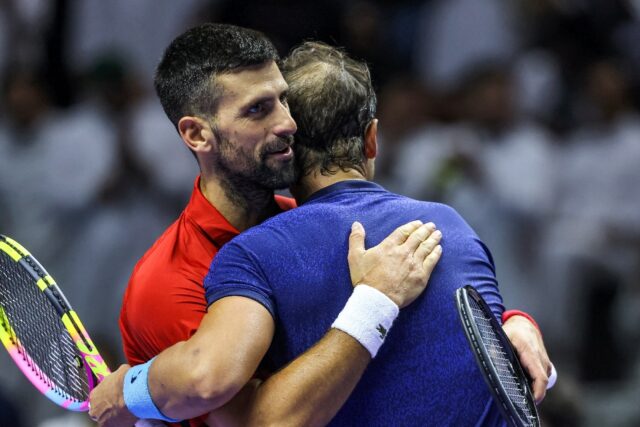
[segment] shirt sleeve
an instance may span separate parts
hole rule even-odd
[[[199,271],[199,280],[196,273],[191,279],[175,272],[164,272],[162,279],[138,280],[134,277],[124,296],[119,322],[124,351],[128,361],[131,365],[143,363],[177,342],[189,339],[197,330],[207,310],[202,280],[207,270],[204,266]]]
[[[476,242],[481,247],[476,252],[478,258],[473,260],[475,267],[471,270],[470,283],[478,292],[489,306],[499,323],[501,323],[502,314],[504,310],[503,300],[499,290],[493,259],[489,250],[483,242],[476,238]]]
[[[457,212],[452,207],[444,207],[443,216],[439,221],[443,223],[435,222],[450,231],[443,236],[443,256],[452,257],[456,260],[450,264],[452,268],[445,274],[450,274],[452,279],[456,282],[456,286],[470,285],[474,287],[490,307],[495,317],[500,321],[504,308],[502,297],[499,291],[495,265],[490,251],[475,232]]]
[[[220,299],[229,296],[240,296],[252,299],[263,305],[275,319],[275,302],[273,298],[273,293],[268,280],[257,260],[255,254],[235,240],[226,244],[213,260],[204,281],[204,287],[208,306]]]

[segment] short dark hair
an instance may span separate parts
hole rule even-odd
[[[323,175],[335,173],[338,167],[343,170],[354,168],[364,173],[364,134],[376,111],[376,97],[372,84],[368,66],[364,63],[348,57],[344,51],[320,42],[305,42],[291,52],[282,65],[282,72],[289,86],[288,99],[292,115],[299,127],[295,135],[296,158],[303,174],[318,166]]]
[[[154,85],[165,112],[176,128],[181,117],[191,115],[215,114],[217,102],[222,93],[215,81],[216,75],[242,68],[279,60],[279,56],[275,47],[265,35],[257,31],[226,24],[207,23],[193,28],[178,36],[167,48],[156,70]]]

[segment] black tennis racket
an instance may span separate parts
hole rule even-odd
[[[491,392],[508,424],[513,427],[536,426],[540,425],[538,413],[528,379],[523,370],[509,340],[487,304],[474,288],[468,285],[457,290],[455,294],[457,307],[466,336],[473,351],[476,361]]]
[[[53,279],[33,256],[23,247],[12,239],[0,234],[0,339],[16,364],[38,390],[56,404],[66,409],[76,411],[89,411],[89,393],[110,372],[77,315]],[[139,427],[152,426],[152,421],[140,420],[135,425]]]

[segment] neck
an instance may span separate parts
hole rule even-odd
[[[298,204],[301,204],[309,198],[314,193],[333,184],[343,181],[350,180],[367,180],[367,178],[355,169],[349,169],[345,171],[338,169],[335,173],[327,175],[322,175],[319,169],[314,169],[303,176],[290,190],[292,194],[295,198]]]
[[[280,212],[280,208],[275,201],[273,190],[259,187],[244,185],[240,187],[231,182],[222,180],[214,175],[208,175],[203,172],[201,175],[200,188],[204,196],[224,217],[233,226],[241,232]]]

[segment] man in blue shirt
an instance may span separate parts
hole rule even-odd
[[[325,424],[345,400],[370,361],[370,353],[359,341],[336,327],[328,331],[320,341],[291,364],[261,382],[252,380],[273,338],[274,322],[268,310],[250,298],[227,297],[207,307],[202,283],[213,257],[233,236],[292,205],[291,200],[274,199],[274,189],[286,187],[294,181],[296,171],[291,146],[296,126],[289,112],[286,96],[288,87],[278,68],[279,57],[273,44],[258,31],[225,24],[206,23],[188,30],[172,41],[157,68],[154,83],[161,103],[184,143],[196,157],[201,173],[195,184],[192,200],[178,220],[160,238],[136,266],[123,307],[122,326],[128,352],[137,366],[123,365],[92,390],[90,416],[103,427],[132,426],[136,418],[156,419],[193,425],[266,424],[263,412],[267,412],[271,425],[307,424],[308,419]],[[348,259],[353,279],[343,285],[364,283],[356,292],[367,300],[378,301],[382,328],[423,290],[440,253],[434,225],[411,220],[374,248],[364,249],[364,228],[354,226]],[[245,419],[229,420],[225,403],[239,394],[230,406],[236,408],[245,396],[253,399],[243,404]],[[384,341],[372,333],[371,345]],[[211,420],[199,417],[215,410]],[[377,319],[372,310],[366,320]]]
[[[366,65],[353,60],[340,51],[320,43],[305,43],[285,60],[283,73],[289,85],[289,103],[298,127],[295,156],[302,176],[291,190],[301,206],[266,221],[237,237],[223,248],[213,262],[205,282],[208,304],[230,296],[248,297],[260,303],[273,315],[276,327],[272,344],[264,359],[264,367],[275,373],[310,347],[332,326],[351,334],[367,347],[367,339],[340,313],[352,291],[342,285],[349,280],[349,270],[344,260],[351,223],[358,220],[367,229],[367,245],[375,245],[397,226],[414,219],[435,223],[442,234],[443,253],[425,293],[401,314],[376,358],[371,363],[347,402],[332,420],[331,425],[351,426],[428,425],[504,425],[467,343],[455,309],[454,290],[469,283],[480,292],[499,319],[504,310],[490,253],[474,232],[452,208],[441,204],[417,201],[391,193],[372,182],[377,146],[376,100]],[[379,328],[380,335],[385,336],[388,328]]]
[[[325,425],[345,402],[383,341],[399,308],[406,306],[422,290],[440,252],[434,224],[422,224],[411,218],[412,223],[395,231],[387,240],[365,251],[363,226],[355,224],[349,242],[348,263],[343,254],[345,238],[337,224],[324,224],[320,234],[332,234],[338,244],[326,245],[325,236],[317,240],[321,254],[342,253],[340,262],[328,268],[321,262],[326,280],[333,280],[339,271],[343,287],[351,289],[348,283],[358,284],[338,318],[318,342],[286,366],[262,381],[251,379],[270,345],[289,344],[280,335],[273,341],[275,326],[274,307],[257,288],[244,284],[246,269],[242,268],[233,285],[239,294],[211,303],[194,336],[162,351],[156,358],[135,367],[122,366],[92,391],[90,415],[104,426],[132,425],[134,416],[170,420],[189,418],[210,412],[209,425]],[[274,184],[284,185],[281,172],[293,171],[292,132],[296,130],[287,105],[288,87],[276,65],[273,47],[260,35],[247,29],[220,24],[207,24],[191,29],[174,40],[165,53],[157,79],[163,80],[161,98],[184,143],[196,154],[202,171],[201,190],[213,207],[241,231],[265,219],[264,205],[272,200]],[[374,98],[366,97],[366,105],[355,105],[356,125],[365,124],[354,135],[359,147],[336,147],[328,161],[339,167],[338,174],[316,174],[313,180],[304,177],[294,192],[301,200],[338,180],[371,178],[375,144],[363,151],[363,135],[375,136]],[[548,360],[539,332],[522,315],[511,318],[504,326],[532,376],[546,385]],[[337,125],[323,129],[354,133],[349,117],[354,87],[348,85],[345,91],[338,87],[341,97],[329,97],[326,107],[301,116]],[[300,307],[288,311],[297,315],[305,311],[318,320],[318,310],[309,310],[306,291]],[[279,253],[273,268],[289,269],[288,253]],[[303,171],[312,172],[309,154],[302,149]],[[364,85],[354,82],[373,96],[367,73]],[[204,218],[205,231],[217,222]],[[316,254],[307,261],[312,265],[323,258]],[[298,338],[314,331],[306,328],[297,333]],[[268,367],[280,366],[278,360],[270,359]],[[311,79],[308,84],[325,83],[322,79]],[[377,241],[379,230],[369,230]],[[351,276],[342,274],[348,265]],[[336,113],[341,120],[328,120]],[[306,131],[316,132],[305,122]],[[169,292],[166,298],[174,298],[177,294]],[[179,315],[173,322],[185,322]],[[195,242],[187,238],[187,248]],[[330,293],[336,283],[325,288]],[[499,298],[493,304],[500,310]],[[542,398],[544,385],[536,398]],[[298,234],[295,226],[288,228]]]

